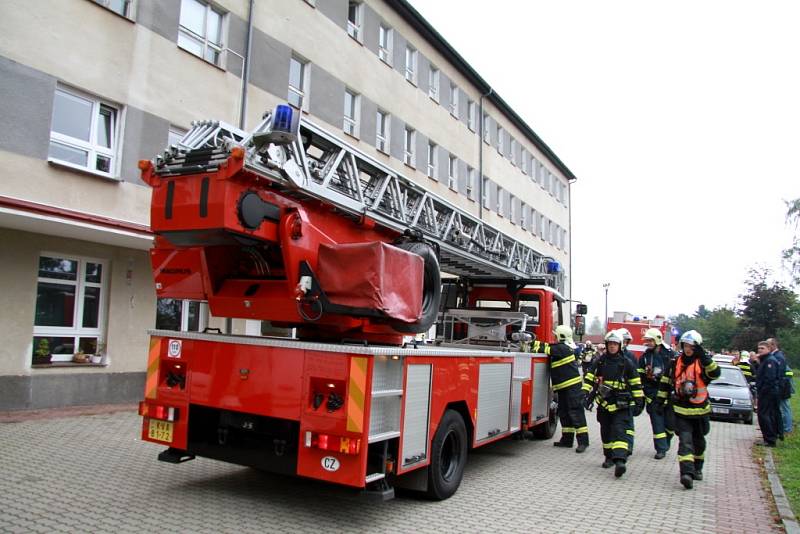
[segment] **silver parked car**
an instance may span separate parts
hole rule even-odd
[[[747,424],[753,424],[754,404],[752,394],[743,373],[738,367],[729,364],[719,363],[721,374],[719,378],[710,383],[708,387],[709,399],[711,403],[711,418],[718,419],[736,421],[740,420]]]

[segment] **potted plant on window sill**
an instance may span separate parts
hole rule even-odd
[[[89,361],[89,356],[84,353],[83,351],[79,351],[73,355],[72,361],[75,363],[88,363]]]
[[[36,349],[33,356],[33,365],[39,365],[50,364],[51,362],[52,355],[50,351],[49,341],[46,339],[40,339]]]
[[[105,343],[99,343],[94,354],[90,355],[90,360],[92,364],[101,364],[105,363],[106,356],[105,353]]]

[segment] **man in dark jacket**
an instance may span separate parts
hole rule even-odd
[[[758,342],[759,365],[756,380],[756,389],[758,393],[758,419],[765,446],[774,447],[782,429],[782,421],[780,409],[781,394],[781,366],[775,355],[770,350],[770,344],[766,341]]]
[[[572,329],[566,325],[559,325],[555,331],[557,342],[551,345],[538,341],[533,342],[530,351],[536,353],[543,353],[549,356],[552,386],[558,400],[558,413],[562,429],[562,435],[559,441],[554,442],[554,446],[570,448],[577,437],[577,445],[576,452],[581,453],[585,451],[589,444],[588,428],[583,405],[581,387],[582,382],[579,365],[572,349],[568,343],[572,343]]]
[[[651,422],[655,452],[655,459],[663,459],[670,445],[670,437],[667,432],[664,410],[655,410],[654,403],[657,397],[661,377],[668,373],[675,353],[663,344],[662,333],[656,328],[649,328],[643,336],[643,342],[647,348],[638,363],[638,369],[642,382],[646,403],[646,409]]]
[[[671,404],[674,414],[674,425],[679,441],[678,454],[680,482],[687,489],[692,489],[694,480],[703,480],[702,469],[704,464],[706,444],[706,436],[710,430],[710,418],[711,408],[708,396],[707,386],[713,380],[719,377],[721,372],[718,365],[702,347],[702,337],[697,331],[691,330],[683,334],[680,339],[681,352],[674,362],[667,375],[662,376],[657,397],[660,411],[665,403]]]
[[[781,375],[783,379],[781,383],[780,410],[782,421],[779,434],[782,440],[784,434],[791,433],[793,429],[793,424],[792,411],[790,405],[790,398],[794,394],[793,371],[789,366],[784,353],[779,347],[777,338],[769,338],[767,341],[770,350],[781,367]]]

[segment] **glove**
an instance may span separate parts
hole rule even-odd
[[[642,412],[644,408],[644,403],[639,401],[637,401],[634,408],[633,413],[634,416],[639,416]]]
[[[591,411],[593,408],[593,400],[591,394],[588,392],[583,392],[582,397],[582,404],[585,409]]]

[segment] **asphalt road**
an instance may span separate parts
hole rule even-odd
[[[364,500],[347,489],[313,481],[273,475],[205,459],[172,466],[155,460],[161,447],[138,440],[140,417],[129,411],[110,414],[73,416],[0,423],[0,532],[485,532],[628,532],[773,532],[769,503],[750,451],[756,435],[754,426],[713,422],[704,479],[689,492],[679,485],[675,445],[664,460],[654,461],[647,415],[637,418],[637,442],[627,475],[618,480],[600,466],[602,459],[598,425],[590,413],[591,446],[584,455],[553,447],[550,441],[536,442],[507,440],[471,452],[462,486],[454,497],[439,503],[405,496],[383,503]]]

